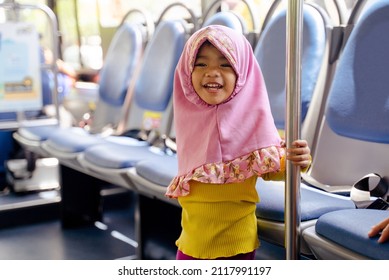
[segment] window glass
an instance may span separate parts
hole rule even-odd
[[[144,0],[140,1],[136,0],[98,0],[100,13],[100,24],[105,27],[113,26],[117,26],[121,21],[127,12],[132,9],[139,8],[145,10],[152,16],[154,21],[158,20],[159,16],[166,7],[173,3],[178,2],[175,0],[160,0],[157,2],[154,0]],[[192,10],[198,17],[201,13],[201,0],[184,0],[179,2],[182,3]],[[182,13],[177,13],[177,9],[176,12],[168,13],[167,16],[170,17],[178,16],[182,16]]]

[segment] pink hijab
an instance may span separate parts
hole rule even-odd
[[[170,197],[186,196],[190,191],[189,180],[195,180],[215,184],[243,181],[248,177],[278,170],[280,157],[278,148],[281,140],[274,124],[264,80],[260,68],[254,55],[250,44],[243,35],[229,28],[223,26],[213,25],[201,29],[193,34],[186,44],[176,69],[175,75],[173,99],[178,161],[178,176],[174,178],[168,188],[166,195]],[[206,40],[216,47],[229,61],[237,75],[236,85],[231,97],[219,105],[210,105],[204,102],[196,93],[191,81],[191,75],[198,50]],[[236,176],[231,176],[230,169],[234,172]]]

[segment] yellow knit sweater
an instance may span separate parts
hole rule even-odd
[[[182,208],[182,231],[180,236],[176,243],[178,249],[187,255],[201,259],[214,259],[220,257],[228,257],[243,253],[253,252],[259,245],[257,230],[257,219],[255,214],[256,204],[260,201],[255,187],[257,178],[253,176],[241,183],[217,184],[202,183],[194,180],[190,181],[190,187],[191,191],[189,196],[179,197],[178,200]],[[268,173],[261,176],[265,180],[284,180],[285,176],[285,156],[281,160],[281,171],[274,173]]]
[[[191,193],[187,196],[178,198],[182,208],[182,232],[176,244],[181,251],[186,254],[193,257],[203,259],[214,259],[218,257],[227,257],[243,253],[251,252],[257,248],[259,244],[257,233],[257,220],[255,214],[256,204],[258,201],[258,195],[255,188],[256,177],[251,177],[242,183],[222,184],[210,184],[191,181]]]

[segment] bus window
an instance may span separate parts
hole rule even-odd
[[[116,26],[120,23],[125,14],[130,10],[136,8],[141,8],[148,11],[156,22],[159,16],[166,7],[173,3],[178,2],[175,0],[159,0],[157,6],[155,0],[145,0],[140,3],[135,0],[131,1],[127,0],[98,0],[100,13],[100,23],[103,27]],[[196,15],[200,15],[201,11],[201,0],[187,0],[183,1],[179,1],[193,10]],[[181,14],[172,12],[170,16],[182,16]]]
[[[57,0],[55,9],[57,13],[61,35],[61,48],[63,60],[73,66],[74,69],[78,70],[85,69],[98,70],[102,68],[103,55],[101,47],[101,41],[99,29],[97,4],[95,0],[79,0],[75,1],[63,0]]]
[[[48,23],[48,18],[44,15],[42,11],[34,9],[21,9],[18,13],[8,10],[0,10],[0,22],[10,21],[8,20],[24,21],[33,23],[37,31],[41,36],[41,42],[42,46],[48,48],[52,49],[52,41],[51,36],[45,36],[51,32],[52,32],[50,25]],[[8,0],[2,1],[0,0],[0,3],[11,3],[16,2],[20,4],[41,5],[46,5],[46,0]]]
[[[72,1],[66,0],[56,0],[56,9],[59,22],[59,28],[61,32],[61,43],[63,60],[71,65],[76,69],[80,71],[87,69],[92,70],[97,70],[101,69],[105,53],[115,30],[122,20],[125,14],[130,10],[136,8],[140,8],[149,12],[155,21],[164,8],[170,4],[176,2],[175,0],[160,0],[157,6],[154,1],[135,1],[121,0],[77,0]],[[184,1],[182,2],[191,8],[198,14],[200,14],[201,5],[199,0],[195,1]]]

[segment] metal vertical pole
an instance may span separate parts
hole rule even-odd
[[[288,0],[287,21],[287,31],[286,75],[286,144],[287,148],[291,147],[293,141],[300,138],[301,86],[301,56],[302,36],[303,0]],[[299,233],[300,229],[300,172],[299,167],[294,166],[290,161],[286,161],[286,168],[285,191],[285,231],[286,253],[286,259],[291,260],[298,259],[300,251]]]

